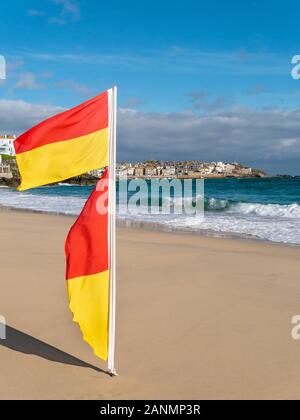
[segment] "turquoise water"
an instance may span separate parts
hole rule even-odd
[[[205,180],[204,201],[205,217],[200,216],[148,214],[121,214],[118,218],[127,224],[152,223],[158,229],[173,231],[180,230],[191,232],[219,235],[234,235],[284,243],[300,244],[300,178],[266,178],[262,179],[215,179]],[[6,188],[0,188],[0,205],[11,207],[56,213],[75,215],[79,213],[93,188],[62,184],[55,186],[44,187],[20,193]],[[202,193],[198,196],[194,182],[191,192],[195,200],[203,199]],[[150,200],[145,195],[142,205],[150,205]],[[121,185],[117,183],[117,194]],[[129,198],[136,192],[132,192],[128,194]],[[177,199],[176,194],[173,199]]]
[[[278,204],[282,205],[295,203],[300,204],[300,177],[295,178],[274,178],[252,179],[214,179],[205,181],[205,193],[207,197],[215,197],[215,198],[228,200],[233,203],[243,202],[248,203],[273,204]]]

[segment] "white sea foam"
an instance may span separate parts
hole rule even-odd
[[[67,186],[68,188],[68,186],[71,187],[78,187],[78,184],[73,184],[61,182],[57,184],[60,186],[64,186],[63,187]]]
[[[14,192],[10,190],[2,190],[0,194],[0,205],[13,208],[20,209],[24,209],[44,212],[65,214],[68,215],[78,215],[82,209],[86,200],[84,198],[64,196],[40,195],[32,194],[30,193]]]
[[[252,237],[277,242],[300,244],[300,205],[295,203],[287,205],[246,203],[232,203],[227,200],[211,198],[205,200],[205,217],[195,216],[148,214],[124,214],[117,216],[128,224],[137,223],[144,225],[150,223],[159,229],[192,231],[198,233],[208,232],[218,234],[239,235],[245,237]],[[3,187],[0,192],[0,205],[8,207],[54,213],[61,213],[69,215],[78,215],[84,206],[86,198],[74,194],[64,196],[58,195],[16,192]]]
[[[206,201],[208,201],[207,206],[209,210],[223,210],[229,207],[230,204],[228,200],[222,199],[210,198]]]
[[[266,217],[278,218],[276,217],[285,218],[295,218],[300,219],[300,205],[296,203],[290,204],[288,205],[270,204],[242,203],[237,203],[232,206],[232,211],[243,214],[248,215],[252,215],[250,214]]]
[[[171,221],[164,221],[167,225],[176,227],[176,229],[179,229],[201,233],[202,232],[206,232],[224,234],[234,234],[239,236],[271,241],[295,244],[300,244],[300,219],[261,218],[257,216],[247,217],[244,215],[236,215],[228,213],[214,215],[206,213],[205,218],[186,218],[182,217]]]

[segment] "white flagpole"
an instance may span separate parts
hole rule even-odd
[[[109,187],[108,198],[109,204],[108,208],[109,212],[108,217],[109,217],[108,230],[109,262],[110,277],[109,304],[109,331],[108,354],[108,370],[111,375],[117,375],[115,367],[115,329],[116,307],[116,244],[115,240],[116,220],[116,183],[115,185],[116,178],[115,174],[116,160],[116,140],[117,106],[117,87],[115,86],[109,90]]]

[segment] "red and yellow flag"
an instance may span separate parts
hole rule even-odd
[[[76,107],[54,116],[40,123],[17,138],[14,143],[17,161],[21,177],[20,191],[35,187],[65,180],[102,167],[108,166],[108,153],[109,99],[108,90]]]
[[[93,349],[96,355],[106,361],[108,357],[109,299],[109,272],[108,249],[108,172],[107,169],[87,202],[82,212],[68,234],[65,247],[67,262],[67,270],[66,274],[70,308],[73,313],[74,319],[80,326],[84,339]]]
[[[116,129],[116,103],[117,89],[115,87],[72,109],[52,117],[32,128],[22,135],[14,142],[21,179],[20,191],[64,180],[100,168],[109,166],[112,188],[108,189],[108,173],[107,169],[88,200],[82,212],[68,234],[65,247],[67,262],[67,279],[70,309],[73,313],[73,320],[79,324],[85,340],[89,343],[98,357],[108,361],[109,372],[115,374],[114,361],[115,339],[115,198],[114,174]],[[108,200],[110,207],[108,215]]]

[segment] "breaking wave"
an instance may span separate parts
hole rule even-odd
[[[300,205],[296,203],[291,204],[287,205],[273,204],[266,204],[244,203],[239,203],[232,205],[232,211],[234,211],[246,215],[250,215],[252,214],[257,216],[268,217],[277,218],[275,217],[286,218],[293,218],[300,219]]]
[[[217,199],[213,198],[208,198],[210,199],[205,199],[205,210],[210,211],[226,211],[234,213],[238,213],[246,215],[253,215],[265,217],[270,217],[274,218],[278,217],[283,218],[300,218],[300,206],[298,203],[294,203],[285,205],[281,204],[270,204],[250,203],[236,202],[228,200]]]
[[[164,197],[162,203],[177,206],[183,204],[190,204],[196,202],[203,205],[205,212],[203,217],[199,214],[193,217],[185,214],[169,214],[145,212],[141,214],[130,213],[120,202],[119,208],[118,221],[126,225],[139,226],[145,227],[150,225],[159,230],[194,232],[203,234],[207,232],[219,235],[236,235],[244,237],[251,237],[276,242],[295,244],[300,244],[300,211],[299,188],[298,183],[293,189],[293,193],[287,194],[286,188],[282,187],[280,193],[283,198],[276,203],[276,198],[279,194],[277,189],[273,195],[262,194],[259,188],[255,189],[256,196],[249,188],[249,184],[245,183],[244,189],[233,187],[228,192],[217,188],[204,197],[198,194],[196,198],[188,197],[183,198],[175,197],[169,199]],[[1,188],[0,197],[0,206],[52,213],[57,213],[75,216],[79,214],[92,189],[91,187],[80,187],[62,183],[58,186],[50,186],[26,192],[17,192],[8,188]],[[141,206],[146,209],[150,203],[146,195],[140,201]]]

